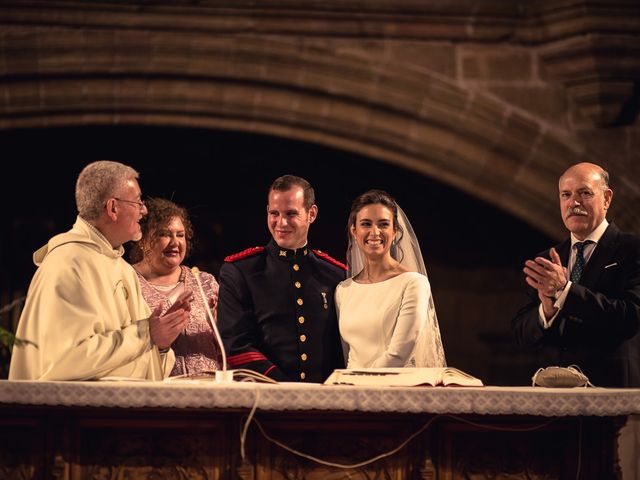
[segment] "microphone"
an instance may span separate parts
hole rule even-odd
[[[222,370],[216,370],[215,375],[216,383],[231,383],[233,380],[233,370],[227,370],[227,358],[225,350],[217,324],[211,310],[200,280],[200,270],[195,266],[191,268],[191,270],[195,277],[199,290],[202,299],[210,322],[214,331],[215,337],[221,352],[222,360]]]

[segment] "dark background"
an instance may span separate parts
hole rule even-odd
[[[264,244],[269,238],[265,213],[267,188],[275,177],[289,172],[308,179],[316,190],[319,218],[310,230],[310,243],[343,261],[346,244],[346,221],[352,199],[369,188],[382,188],[394,195],[412,222],[427,261],[452,266],[485,265],[519,267],[524,259],[550,244],[548,237],[506,213],[452,188],[413,172],[375,160],[317,145],[272,137],[232,132],[187,129],[138,127],[82,127],[72,128],[0,132],[5,172],[0,198],[8,214],[1,238],[3,281],[8,276],[19,282],[28,281],[34,269],[30,260],[32,251],[44,244],[50,235],[67,230],[75,220],[74,185],[79,171],[89,162],[102,159],[116,160],[132,166],[140,172],[143,195],[169,198],[188,208],[195,227],[197,244],[190,262],[206,267],[216,274],[224,256],[247,247]]]

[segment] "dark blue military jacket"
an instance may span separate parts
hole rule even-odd
[[[247,368],[281,381],[323,382],[335,368],[343,368],[344,364],[334,302],[335,286],[346,277],[345,266],[322,252],[305,247],[297,250],[281,249],[273,239],[266,247],[257,247],[226,258],[219,275],[220,286],[217,318],[230,369]]]

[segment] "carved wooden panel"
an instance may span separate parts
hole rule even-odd
[[[229,478],[230,467],[228,462],[231,455],[229,451],[230,432],[227,425],[219,421],[195,420],[173,422],[168,420],[145,421],[120,419],[105,419],[98,421],[79,421],[74,433],[74,447],[75,455],[71,459],[71,478],[80,480],[90,478],[96,480],[126,479],[130,480],[183,479],[201,480]]]
[[[260,421],[267,434],[291,448],[327,462],[345,465],[357,464],[394,449],[420,427],[408,417],[404,420],[390,419],[383,421],[373,419],[369,416],[361,421],[336,422],[320,417],[309,417],[295,421],[288,420],[283,423],[276,415]],[[347,478],[355,480],[399,480],[415,478],[422,466],[421,459],[427,453],[423,440],[419,437],[395,454],[378,460],[368,465],[351,468],[341,468],[334,466],[324,465],[296,455],[264,439],[258,428],[253,428],[253,435],[257,438],[256,465],[256,480],[322,480]]]
[[[12,479],[21,480],[45,478],[44,470],[45,440],[45,430],[38,422],[27,419],[18,419],[4,419],[0,428],[0,466],[0,479]]]
[[[577,418],[563,419],[542,419],[524,423],[510,417],[508,425],[505,421],[480,421],[473,424],[458,422],[447,422],[440,425],[439,480],[474,479],[529,480],[538,479],[542,480],[576,478],[600,480],[611,477],[612,451],[601,444],[597,446],[589,437],[594,434],[601,441],[603,423],[599,419],[585,420]]]
[[[433,415],[338,412],[258,412],[257,418],[267,435],[293,449],[329,462],[352,465],[346,469],[320,464],[290,452],[265,437],[254,423],[248,430],[246,463],[241,461],[239,436],[247,411],[195,409],[116,409],[13,406],[0,406],[0,479],[112,480],[165,479],[319,480],[348,478],[356,480],[560,479],[603,480],[616,478],[616,435],[625,417],[580,417],[546,418],[527,416],[438,416],[428,427],[395,453],[364,466],[353,465],[393,450],[433,419]]]

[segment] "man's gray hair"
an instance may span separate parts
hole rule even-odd
[[[97,161],[91,163],[84,168],[79,175],[76,184],[75,196],[78,213],[81,217],[87,220],[96,220],[100,215],[107,200],[115,195],[126,186],[127,181],[139,178],[139,173],[133,168],[118,162],[110,161]]]

